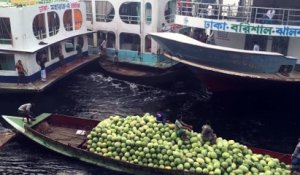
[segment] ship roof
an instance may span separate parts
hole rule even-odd
[[[87,31],[83,32],[77,32],[76,34],[70,35],[67,37],[61,37],[51,38],[47,38],[38,42],[38,43],[32,45],[26,49],[21,49],[7,48],[9,49],[4,48],[0,48],[0,51],[11,52],[19,52],[32,53],[36,52],[41,49],[48,47],[50,47],[49,46],[67,39],[87,34],[94,33],[93,31]]]
[[[151,35],[156,36],[170,40],[172,40],[178,42],[194,45],[208,48],[221,50],[228,51],[239,52],[243,53],[256,54],[275,55],[279,56],[283,56],[282,54],[273,52],[261,51],[256,51],[248,50],[238,49],[227,47],[222,46],[212,45],[205,44],[197,40],[187,36],[179,33],[165,32],[160,32],[158,33],[151,33]]]
[[[48,4],[55,3],[72,2],[79,2],[79,0],[0,0],[0,7],[4,7],[2,8],[9,7],[18,7],[34,5]]]

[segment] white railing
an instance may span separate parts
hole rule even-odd
[[[130,24],[139,24],[140,22],[140,16],[136,16],[126,15],[120,15],[120,19],[121,18],[123,22]]]
[[[114,16],[115,15],[110,15],[100,14],[96,14],[96,21],[99,22],[109,22],[113,20]]]
[[[227,5],[207,3],[202,3],[183,1],[179,0],[177,4],[177,15],[191,16],[195,17],[208,18],[223,20],[232,20],[242,22],[261,23],[265,23],[277,25],[293,25],[300,26],[300,9],[275,8],[260,7],[248,6],[241,6]],[[275,12],[271,16],[269,12],[273,11]]]

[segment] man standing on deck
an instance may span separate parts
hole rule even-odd
[[[21,105],[18,109],[18,114],[23,116],[24,120],[26,117],[27,123],[30,123],[30,120],[34,121],[35,119],[31,116],[30,111],[31,107],[35,105],[32,103],[28,103]]]
[[[21,60],[18,60],[18,61],[15,66],[17,70],[18,74],[18,80],[17,84],[18,86],[20,82],[24,84],[25,86],[24,81],[26,72],[27,73],[25,69],[24,68],[23,64],[22,64]]]

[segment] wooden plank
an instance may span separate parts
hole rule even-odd
[[[76,135],[76,133],[77,129],[63,127],[55,126],[50,126],[51,128],[51,132],[49,132],[46,134],[45,135],[50,138],[57,141],[67,145],[69,145],[77,146],[81,143],[86,139],[86,136]]]
[[[10,140],[16,135],[15,133],[10,131],[5,131],[7,132],[0,132],[0,148],[1,148]]]

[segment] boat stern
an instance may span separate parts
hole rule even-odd
[[[2,118],[10,125],[19,132],[24,133],[25,131],[25,125],[31,127],[42,121],[51,115],[48,113],[44,113],[40,115],[36,117],[35,116],[35,120],[28,124],[23,118],[23,117],[18,116],[14,116],[2,115]]]

